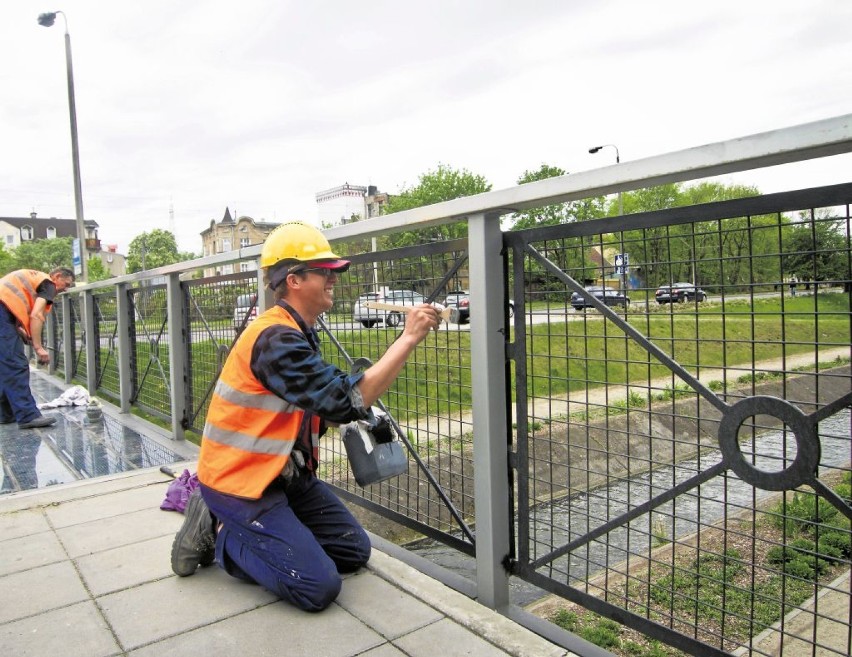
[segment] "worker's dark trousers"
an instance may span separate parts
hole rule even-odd
[[[259,500],[250,500],[220,493],[202,485],[202,495],[211,512],[222,525],[216,540],[216,558],[221,567],[232,576],[258,583],[283,599],[306,611],[320,611],[333,602],[341,590],[341,573],[354,571],[366,564],[370,555],[369,537],[357,521],[325,483],[315,477],[303,476],[288,484],[279,476],[265,491]]]
[[[7,423],[14,421],[24,423],[38,418],[41,414],[31,393],[29,364],[24,351],[24,343],[16,329],[17,320],[3,303],[0,303],[0,420]]]

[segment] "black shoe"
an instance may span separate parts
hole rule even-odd
[[[0,419],[0,425],[11,424],[15,422],[15,418],[11,418],[7,419],[3,418],[4,419]]]
[[[18,424],[20,429],[25,429],[42,428],[54,425],[56,422],[56,417],[40,416],[30,421]]]
[[[181,577],[193,575],[199,565],[206,566],[212,564],[215,558],[215,545],[214,520],[198,489],[190,494],[185,511],[185,519],[183,525],[176,535],[173,544],[171,554],[171,563],[173,571]]]

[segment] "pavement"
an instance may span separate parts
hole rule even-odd
[[[86,433],[102,438],[114,433],[111,422],[132,424],[130,452],[138,454],[136,433],[141,429],[147,439],[175,449],[147,450],[164,456],[176,472],[195,469],[194,460],[173,461],[175,457],[194,449],[194,445],[165,440],[134,418],[105,409],[109,422],[85,424],[76,408],[45,410],[61,419],[54,428],[21,431],[14,425],[3,426],[4,444],[39,443],[30,479],[15,476],[8,456],[3,455],[4,485],[38,480],[41,487],[24,486],[0,496],[0,655],[30,656],[99,657],[130,655],[137,657],[200,654],[210,657],[237,655],[311,655],[315,657],[411,657],[471,655],[486,657],[567,657],[573,654],[375,547],[368,567],[346,577],[340,597],[327,609],[317,614],[305,613],[281,601],[262,588],[231,578],[215,565],[182,579],[170,572],[170,547],[184,516],[159,509],[171,479],[148,459],[122,459],[115,455],[127,452],[122,443],[105,457],[102,446],[78,447],[79,463],[57,440],[69,433],[66,418],[73,418],[75,446]],[[97,477],[83,471],[57,479],[56,463],[72,470],[75,464],[107,472]],[[34,448],[25,449],[28,463]]]

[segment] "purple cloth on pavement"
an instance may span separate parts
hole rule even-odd
[[[190,474],[189,470],[185,469],[182,474],[177,477],[169,484],[165,498],[160,507],[163,510],[184,512],[190,495],[198,486],[198,478],[197,474]]]

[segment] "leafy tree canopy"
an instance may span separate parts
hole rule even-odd
[[[87,265],[88,282],[92,283],[110,278],[111,274],[99,257],[93,257],[88,260]]]
[[[154,229],[136,236],[130,243],[126,263],[126,271],[130,273],[156,268],[182,261],[181,255],[178,251],[175,237],[170,231],[159,229]]]
[[[0,245],[0,276],[3,276],[15,269],[15,262],[13,254],[5,249],[1,243]]]
[[[555,204],[514,214],[512,218],[511,228],[515,230],[541,226],[562,224],[574,221],[582,221],[598,218],[605,216],[605,199],[601,196],[570,202]],[[547,165],[543,163],[537,171],[525,171],[517,181],[519,185],[564,175],[568,173],[559,167]]]
[[[789,255],[785,256],[784,267],[788,275],[796,275],[801,281],[849,281],[849,268],[846,255],[847,243],[844,220],[832,217],[830,209],[820,209],[814,218],[807,213],[801,213],[799,223],[789,229],[786,240],[785,250]]]
[[[457,170],[440,163],[436,169],[422,174],[417,185],[402,190],[399,194],[390,198],[387,205],[387,213],[392,213],[490,191],[492,186],[483,176],[474,174],[464,169]],[[448,240],[466,236],[468,227],[464,221],[453,225],[447,225],[392,235],[382,238],[382,248],[391,248],[423,243],[435,240]]]
[[[13,257],[14,261],[14,269],[34,269],[45,272],[49,272],[58,267],[72,267],[72,237],[64,237],[30,241],[24,242],[14,249]]]

